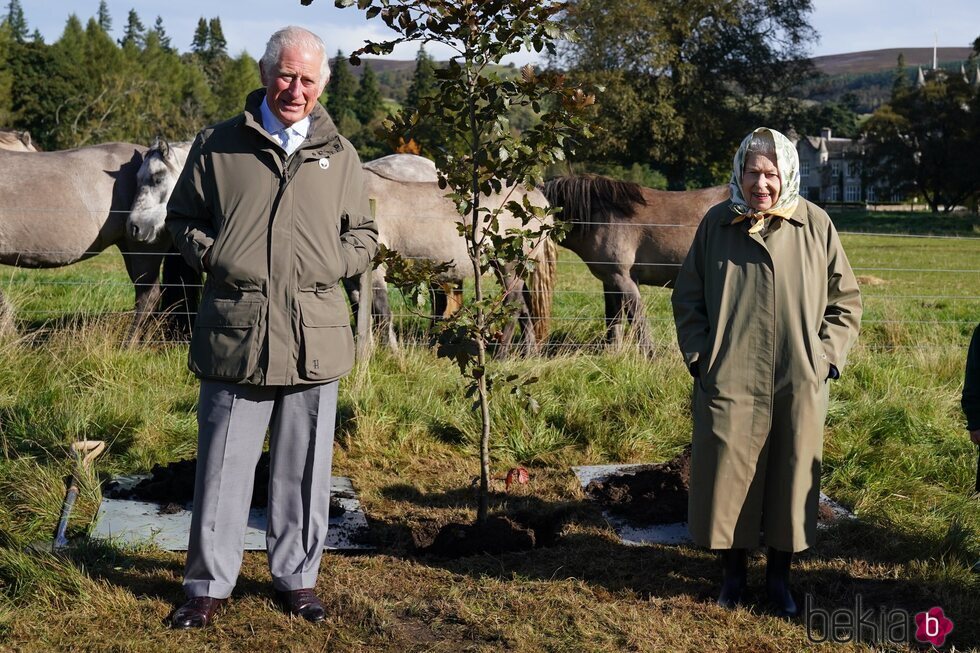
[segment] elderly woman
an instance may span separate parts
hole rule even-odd
[[[827,380],[838,378],[858,333],[862,308],[858,286],[828,213],[799,196],[799,164],[796,149],[782,133],[761,127],[747,136],[736,153],[730,185],[731,199],[711,208],[703,218],[675,285],[672,302],[680,350],[694,379],[692,464],[690,481],[689,529],[696,544],[722,552],[724,577],[718,603],[731,609],[740,603],[746,586],[747,550],[758,545],[761,536],[767,547],[767,593],[777,614],[794,617],[799,611],[788,586],[792,554],[810,548],[815,542],[824,423],[828,398]]]

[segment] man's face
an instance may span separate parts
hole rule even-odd
[[[322,56],[301,47],[287,46],[281,50],[278,64],[274,70],[266,70],[260,66],[261,78],[267,90],[267,101],[274,115],[287,127],[303,119],[312,112],[324,87],[321,77]]]

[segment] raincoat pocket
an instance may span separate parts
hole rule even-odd
[[[233,381],[243,381],[251,376],[257,365],[260,336],[258,327],[263,309],[263,301],[215,298],[202,304],[194,327],[189,350],[189,369],[200,377]]]
[[[299,373],[302,378],[311,381],[331,381],[345,375],[352,368],[354,360],[354,343],[349,310],[341,292],[329,292],[325,298],[316,298],[304,299],[299,302],[301,321],[301,344],[299,356]]]

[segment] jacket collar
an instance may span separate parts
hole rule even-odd
[[[808,212],[807,205],[807,201],[801,197],[798,202],[795,211],[786,220],[802,226],[806,224]],[[732,208],[732,204],[729,199],[728,210],[720,220],[720,224],[724,226],[731,225],[733,220],[739,216]]]
[[[300,149],[316,148],[316,152],[311,152],[311,156],[328,156],[343,149],[336,126],[322,105],[318,102],[309,116],[310,122],[306,140]],[[266,95],[265,88],[255,90],[247,96],[244,109],[244,121],[246,126],[256,131],[271,143],[278,144],[277,140],[264,128],[262,120],[261,105]]]

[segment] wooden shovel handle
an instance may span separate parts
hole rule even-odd
[[[72,443],[72,448],[76,453],[80,459],[81,467],[88,468],[92,461],[102,453],[106,446],[106,442],[99,440],[85,440]]]

